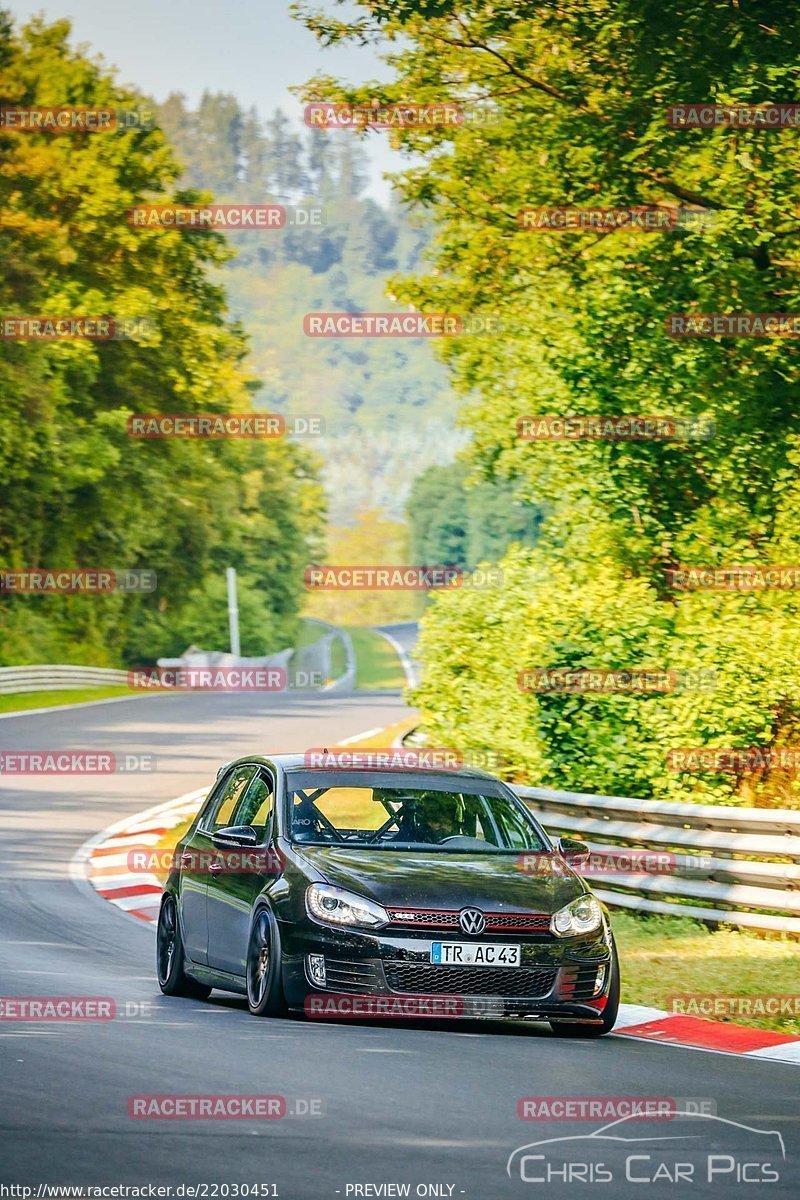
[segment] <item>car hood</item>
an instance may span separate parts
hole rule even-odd
[[[559,862],[554,871],[530,873],[521,868],[521,856],[507,855],[374,850],[353,848],[304,846],[297,854],[329,883],[344,888],[389,907],[412,907],[456,910],[466,906],[474,906],[486,911],[526,911],[551,914],[587,890],[581,880]]]

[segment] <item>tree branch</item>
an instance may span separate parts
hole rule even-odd
[[[726,207],[723,203],[709,199],[694,191],[676,184],[656,171],[645,169],[642,174],[657,183],[672,195],[687,202],[707,209],[722,210]]]

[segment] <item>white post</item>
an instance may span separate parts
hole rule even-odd
[[[236,569],[230,567],[226,569],[227,580],[228,604],[231,654],[237,657],[241,655],[238,615],[237,586]]]

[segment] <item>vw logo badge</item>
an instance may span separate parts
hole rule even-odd
[[[472,908],[465,908],[459,912],[459,922],[462,930],[465,934],[474,935],[479,935],[485,930],[486,924],[486,920],[484,915],[480,910]]]

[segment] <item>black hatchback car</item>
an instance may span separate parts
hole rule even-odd
[[[192,826],[178,845],[162,899],[157,935],[157,966],[159,985],[165,994],[206,997],[214,987],[245,995],[254,1015],[280,1015],[288,1009],[314,1015],[425,1015],[547,1020],[558,1034],[594,1037],[608,1032],[615,1023],[619,1000],[619,968],[607,912],[567,860],[588,850],[584,844],[566,838],[554,843],[507,784],[478,770],[387,769],[310,767],[302,754],[245,758],[224,766]]]

